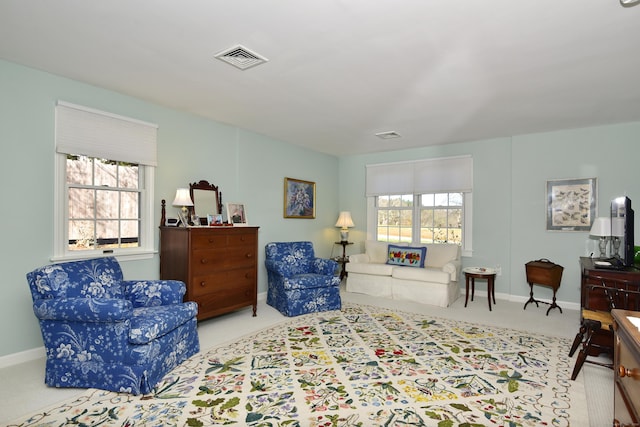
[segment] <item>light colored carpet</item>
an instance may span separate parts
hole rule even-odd
[[[441,426],[476,425],[538,426],[547,425],[587,425],[587,406],[582,375],[575,381],[568,380],[574,362],[566,355],[570,339],[447,319],[424,314],[345,302],[343,310],[293,318],[195,356],[168,375],[151,396],[138,397],[89,389],[78,398],[22,419],[16,425],[62,425],[66,422],[107,425],[218,425],[226,423],[241,425],[321,425],[360,426],[412,424]]]

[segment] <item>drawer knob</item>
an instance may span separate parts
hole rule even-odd
[[[209,238],[208,241],[210,243],[214,243],[214,238]]]
[[[618,365],[618,375],[620,378],[629,377],[635,379],[637,379],[639,376],[635,369],[630,369],[626,368],[622,365]]]
[[[251,253],[247,253],[246,256],[246,258],[250,259],[253,258],[253,254]]]
[[[201,263],[203,264],[207,264],[208,263],[208,259],[204,258],[205,259],[201,259]]]
[[[205,287],[206,286],[206,282],[204,281],[203,280],[200,284],[201,287]]]

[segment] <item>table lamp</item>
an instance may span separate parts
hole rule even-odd
[[[341,211],[338,219],[335,225],[337,227],[341,227],[340,235],[341,237],[341,242],[345,242],[348,241],[348,235],[349,231],[348,228],[355,226],[351,217],[350,212],[346,211]]]
[[[175,198],[172,204],[174,206],[180,206],[185,219],[189,219],[188,206],[193,206],[193,202],[190,196],[189,189],[184,188],[177,189]]]
[[[590,236],[595,236],[600,238],[599,248],[600,250],[600,258],[606,258],[606,247],[607,239],[611,234],[611,219],[608,217],[599,217],[594,220],[590,232]]]

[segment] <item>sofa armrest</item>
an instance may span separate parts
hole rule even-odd
[[[458,281],[459,274],[461,269],[461,260],[454,260],[448,262],[442,267],[442,271],[445,272],[449,273],[451,278],[451,281]]]
[[[126,300],[127,299],[132,302],[134,307],[146,307],[177,304],[183,302],[183,298],[186,292],[186,286],[183,282],[175,280],[144,280],[140,281],[126,280],[122,282]]]
[[[108,298],[56,298],[52,299],[37,300],[33,305],[34,313],[38,319],[43,320],[69,321],[78,322],[112,322],[119,321],[130,318],[132,314],[132,304],[129,300]]]
[[[363,253],[359,254],[349,255],[349,262],[352,263],[370,263],[370,259],[369,257],[366,253]]]

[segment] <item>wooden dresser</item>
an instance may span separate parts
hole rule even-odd
[[[602,293],[586,292],[587,284],[592,284],[596,285],[601,284],[599,280],[594,279],[594,277],[602,277],[611,279],[630,280],[640,283],[640,270],[633,267],[628,267],[621,270],[612,270],[596,268],[593,258],[587,257],[580,257],[581,277],[581,309],[585,307],[595,310],[609,311],[609,303],[605,295]],[[591,356],[598,356],[598,348],[611,348],[613,344],[613,334],[600,328],[594,335],[592,340],[594,352],[590,353]],[[640,289],[640,285],[635,285],[632,289]]]
[[[257,304],[257,259],[258,227],[160,227],[160,279],[181,280],[187,284],[186,300],[198,302],[198,321],[249,306],[253,306],[253,316],[256,316]]]
[[[614,414],[613,427],[640,426],[640,331],[628,320],[626,316],[640,317],[640,312],[614,309],[612,313],[614,320],[615,341],[614,352],[614,373],[615,377],[614,404]]]

